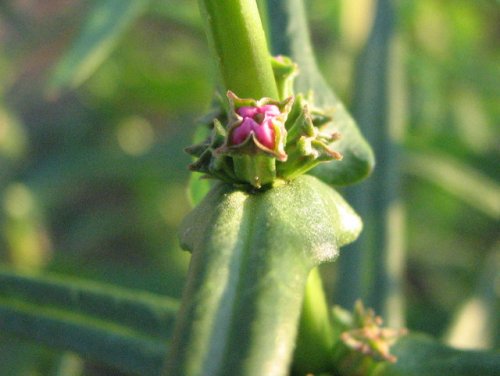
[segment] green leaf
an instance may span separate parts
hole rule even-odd
[[[312,49],[306,18],[305,8],[302,0],[268,0],[268,13],[270,18],[271,40],[273,54],[281,54],[289,56],[298,64],[300,72],[295,82],[296,92],[307,93],[313,91],[316,105],[327,111],[333,118],[333,127],[340,132],[342,136],[341,140],[335,142],[332,147],[343,154],[344,158],[341,162],[323,163],[313,169],[310,173],[327,183],[340,186],[354,183],[368,176],[374,165],[374,157],[371,149],[361,134],[351,116],[323,78],[317,66]]]
[[[316,178],[304,175],[289,183],[258,193],[245,192],[223,183],[216,185],[198,207],[189,214],[181,228],[181,244],[193,253],[187,284],[167,363],[169,375],[283,375],[287,373],[294,342],[307,276],[311,268],[322,262],[334,260],[338,254],[338,248],[354,240],[361,230],[361,221],[339,194]]]
[[[78,36],[71,47],[59,61],[49,81],[47,90],[50,95],[56,95],[62,90],[68,88],[73,89],[77,87],[90,77],[99,66],[109,55],[130,24],[144,11],[149,0],[103,0],[97,2],[89,14]]]
[[[429,337],[422,335],[410,335],[399,340],[393,348],[393,353],[398,357],[398,361],[393,364],[383,364],[377,367],[371,376],[441,376],[445,375],[462,376],[496,376],[500,374],[500,353],[493,351],[465,351],[452,348],[445,345]]]
[[[0,333],[36,341],[45,345],[71,351],[129,372],[135,372],[142,375],[155,375],[159,373],[165,356],[166,348],[166,340],[171,334],[174,318],[177,311],[177,303],[171,299],[144,292],[136,292],[98,283],[86,282],[14,272],[5,268],[0,268]]]
[[[86,316],[78,315],[62,310],[43,307],[37,305],[2,298],[0,300],[0,331],[4,334],[9,334],[16,337],[34,340],[49,346],[76,352],[84,357],[99,361],[127,372],[132,372],[142,375],[157,375],[161,368],[166,350],[165,342],[145,336],[121,326],[98,320],[93,320]]]
[[[167,297],[163,297],[146,292],[129,290],[99,283],[75,280],[68,278],[59,278],[15,272],[5,268],[0,267],[0,298],[23,301],[34,305],[55,308],[74,313],[118,323],[149,335],[161,338],[166,338],[170,332],[178,305],[177,301]]]
[[[469,205],[494,219],[500,219],[500,188],[499,184],[476,169],[448,155],[434,151],[429,150],[424,153],[414,152],[409,152],[405,161],[406,172],[419,177],[435,184]]]

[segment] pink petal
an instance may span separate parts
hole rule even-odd
[[[275,105],[265,105],[257,108],[258,112],[259,113],[263,113],[266,115],[270,117],[274,117],[280,115],[280,111],[278,107]]]
[[[256,107],[244,106],[246,107],[241,107],[236,110],[237,113],[244,118],[247,117],[253,118],[258,112],[258,108]]]
[[[272,120],[281,114],[277,105],[264,105],[259,107],[245,106],[238,109],[235,111],[244,118],[242,122],[233,132],[231,142],[236,145],[243,143],[253,131],[257,140],[264,146],[270,149],[274,149],[275,145],[275,134]]]
[[[253,127],[257,140],[264,146],[270,149],[274,149],[275,143],[275,133],[270,121],[260,125],[256,125]]]
[[[248,137],[257,123],[250,118],[245,118],[241,124],[233,131],[231,139],[231,142],[236,145],[243,143]]]

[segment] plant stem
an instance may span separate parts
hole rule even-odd
[[[266,40],[257,6],[255,0],[200,0],[199,3],[205,23],[205,27],[212,50],[215,55],[224,88],[232,91],[241,97],[258,99],[264,97],[278,99],[278,93],[272,69]]]
[[[288,374],[307,279],[310,270],[321,262],[332,261],[338,253],[338,248],[357,237],[361,226],[360,220],[340,196],[328,186],[313,177],[303,175],[289,183],[257,194],[245,192],[226,184],[217,184],[205,198],[185,219],[181,228],[181,245],[193,253],[188,278],[170,347],[165,371],[166,375],[207,376],[237,375],[242,376],[264,375],[283,376]],[[327,307],[320,307],[320,319],[314,321],[308,341],[314,342],[319,330],[325,330],[321,318],[327,317]],[[312,298],[322,297],[321,290],[317,290],[319,279],[313,281],[315,293]],[[315,301],[306,304],[316,317]]]
[[[306,288],[299,325],[299,332],[294,357],[294,363],[293,368],[298,374],[315,373],[328,371],[331,367],[332,350],[336,339],[330,316],[329,306],[324,291],[318,267],[311,270],[307,281]]]
[[[402,119],[398,119],[394,112],[404,107],[404,96],[396,94],[397,75],[393,35],[394,25],[394,8],[390,0],[378,0],[376,8],[375,19],[371,33],[357,63],[355,88],[353,100],[353,111],[360,127],[374,148],[378,163],[371,179],[347,192],[349,199],[365,220],[365,230],[358,241],[345,253],[340,262],[343,272],[339,277],[339,303],[350,308],[359,297],[383,317],[388,326],[399,327],[404,325],[402,284],[404,263],[404,213],[399,193],[400,177],[399,166],[400,154],[396,144],[401,134]],[[352,276],[358,276],[357,281],[353,280]]]

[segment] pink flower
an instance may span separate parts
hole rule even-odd
[[[274,151],[276,140],[273,121],[280,115],[280,109],[275,105],[264,105],[256,107],[248,106],[238,108],[236,111],[243,119],[239,126],[236,127],[232,133],[231,142],[237,146],[245,141],[253,134],[258,142],[263,146]]]

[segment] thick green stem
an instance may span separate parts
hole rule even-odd
[[[199,0],[200,8],[204,19],[209,41],[216,58],[224,89],[234,91],[239,97],[256,98],[269,97],[278,100],[278,93],[272,69],[266,40],[258,10],[255,0]]]
[[[330,317],[330,311],[323,287],[320,274],[318,268],[314,268],[310,273],[307,281],[306,288],[299,325],[298,337],[294,357],[294,362],[293,369],[299,374],[325,372],[331,369],[332,353],[335,339],[334,330]]]
[[[312,267],[335,258],[339,247],[355,239],[361,228],[361,221],[338,194],[329,187],[312,177],[304,175],[287,184],[257,193],[248,193],[226,184],[217,185],[188,216],[181,227],[181,245],[192,252],[188,281],[170,348],[166,369],[166,375],[205,376],[237,375],[242,376],[264,375],[283,376],[288,373],[307,277]],[[322,326],[321,321],[314,321],[313,337]],[[314,308],[310,301],[307,307]]]

